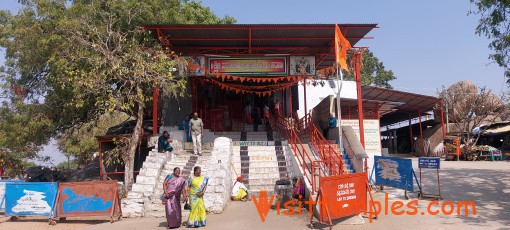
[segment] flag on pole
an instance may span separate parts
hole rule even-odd
[[[346,62],[347,56],[347,49],[348,51],[352,47],[348,40],[344,37],[339,28],[338,24],[336,24],[335,37],[335,57],[336,63],[340,65],[341,68],[347,71],[348,71],[348,67]]]

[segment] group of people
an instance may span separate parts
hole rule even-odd
[[[258,131],[258,126],[262,124],[268,125],[271,115],[269,106],[267,104],[263,106],[262,111],[260,107],[256,106],[253,109],[250,103],[247,103],[244,108],[245,117],[246,123],[253,123],[253,127],[254,131]],[[280,116],[281,115],[280,110],[280,103],[278,99],[277,99],[274,105],[274,113],[276,117]]]
[[[193,151],[195,155],[202,155],[202,140],[204,125],[202,119],[198,117],[198,112],[194,112],[192,120],[188,115],[186,115],[182,125],[185,131],[186,135],[186,142],[193,142]],[[170,144],[172,141],[168,132],[164,131],[162,136],[159,137],[158,142],[158,152],[172,151],[173,148]]]
[[[206,211],[203,199],[203,197],[206,191],[208,182],[208,178],[201,175],[201,168],[197,165],[193,170],[193,175],[186,180],[180,176],[180,168],[174,168],[173,173],[167,176],[164,181],[163,188],[164,193],[161,197],[162,201],[165,206],[165,213],[167,221],[167,228],[177,228],[181,226],[182,220],[181,203],[186,203],[185,206],[189,205],[190,211],[188,219],[185,224],[190,227],[202,227],[206,226]]]

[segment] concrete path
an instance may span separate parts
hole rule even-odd
[[[441,161],[441,189],[444,200],[437,206],[433,206],[432,210],[442,210],[440,205],[447,201],[474,201],[476,205],[477,216],[472,216],[472,210],[468,216],[456,216],[456,209],[452,215],[431,215],[427,213],[428,200],[419,200],[418,211],[417,215],[385,215],[384,211],[370,224],[368,218],[356,218],[342,222],[336,221],[334,229],[393,229],[455,229],[510,229],[510,162],[451,162]],[[306,215],[296,216],[278,216],[274,210],[270,210],[265,222],[262,222],[253,202],[230,202],[223,213],[215,215],[211,214],[207,216],[207,227],[202,229],[308,229],[308,219]],[[126,219],[112,224],[102,221],[76,220],[71,218],[65,223],[60,223],[55,226],[48,226],[45,220],[34,222],[28,219],[15,222],[6,221],[0,224],[0,229],[99,229],[125,230],[144,229],[165,229],[166,219],[160,218]],[[402,201],[406,205],[417,197],[417,193],[409,193],[410,200],[405,200],[403,190],[385,187],[383,191],[379,191],[374,194],[376,200],[384,204],[385,192],[389,194],[389,205],[396,201]],[[437,180],[434,170],[423,171],[423,182],[425,190],[431,193],[437,188],[433,186]],[[417,173],[417,159],[413,159],[413,165]],[[316,225],[317,229],[329,229],[324,225]],[[347,224],[357,222],[357,225]]]

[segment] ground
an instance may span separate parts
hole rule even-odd
[[[458,162],[441,161],[440,177],[441,181],[441,193],[444,201],[474,201],[476,205],[476,216],[472,216],[472,210],[466,218],[462,210],[462,215],[457,216],[455,211],[450,215],[431,215],[426,212],[429,200],[419,200],[418,215],[385,215],[384,211],[370,224],[368,218],[354,218],[344,221],[335,221],[334,229],[453,229],[510,229],[510,168],[510,162],[491,162],[487,161],[473,162],[462,161]],[[307,215],[283,216],[278,216],[274,210],[270,210],[266,219],[263,224],[253,202],[230,202],[222,214],[211,214],[207,216],[207,229],[308,229],[309,220]],[[59,223],[55,226],[49,226],[46,220],[42,219],[34,221],[34,218],[23,218],[15,222],[10,221],[5,217],[0,217],[0,229],[49,229],[53,230],[64,229],[109,229],[113,230],[148,229],[165,229],[165,219],[160,218],[127,219],[111,224],[105,218],[87,219],[89,220],[70,218],[66,223]],[[385,192],[389,194],[389,205],[398,200],[408,203],[417,197],[416,193],[409,193],[410,200],[405,200],[403,190],[385,187],[383,191],[374,192],[374,198],[384,204]],[[435,170],[422,171],[424,189],[426,193],[437,193],[437,179]],[[413,165],[418,176],[417,159],[413,159]],[[441,210],[441,206],[434,206],[432,210]],[[323,225],[316,225],[316,228],[328,229]]]

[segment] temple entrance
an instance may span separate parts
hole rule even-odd
[[[262,118],[263,114],[264,108],[267,105],[270,109],[270,113],[274,115],[274,104],[277,97],[274,93],[272,94],[259,95],[255,93],[243,93],[221,88],[221,86],[206,83],[202,81],[196,85],[196,91],[193,98],[193,109],[198,112],[200,117],[204,120],[205,127],[215,132],[234,131],[243,131],[245,128],[247,123],[251,124],[253,121],[248,122],[245,115],[246,108],[249,104],[251,111],[259,111]],[[248,87],[252,84],[242,84]]]

